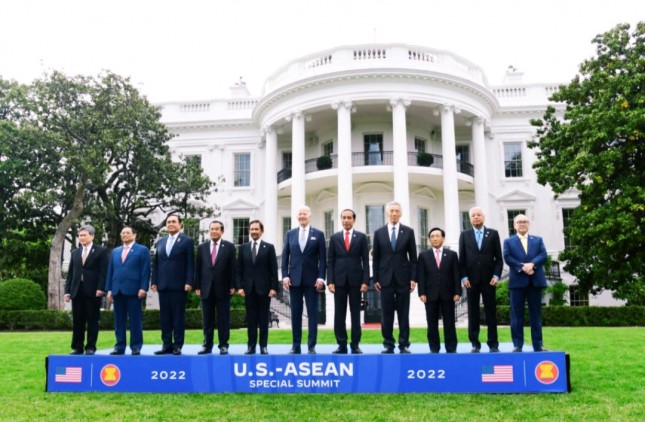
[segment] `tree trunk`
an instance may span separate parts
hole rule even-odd
[[[81,180],[76,191],[73,204],[68,214],[62,220],[58,226],[52,241],[50,249],[48,277],[48,309],[54,310],[63,308],[64,287],[61,275],[62,259],[62,252],[66,234],[72,226],[75,220],[82,215],[84,207],[83,199],[85,190],[85,180]]]

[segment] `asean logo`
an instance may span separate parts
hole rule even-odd
[[[559,370],[557,366],[553,362],[549,361],[542,361],[536,366],[535,371],[535,376],[538,381],[543,384],[552,384],[558,379],[559,375]]]
[[[117,366],[112,364],[109,364],[104,366],[101,370],[100,375],[101,382],[105,385],[109,387],[113,387],[120,381],[121,375],[120,370]]]

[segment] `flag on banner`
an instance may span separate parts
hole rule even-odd
[[[56,367],[55,382],[66,383],[82,383],[82,367]]]
[[[486,365],[482,367],[482,382],[513,382],[513,365]]]

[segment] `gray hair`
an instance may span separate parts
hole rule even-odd
[[[402,208],[400,203],[396,201],[391,201],[387,203],[385,208],[386,212],[386,214],[390,210],[392,206],[398,206],[401,210],[402,212]]]
[[[88,224],[85,224],[80,227],[78,231],[79,233],[83,231],[87,231],[89,235],[94,236],[96,232],[95,228],[92,226]]]

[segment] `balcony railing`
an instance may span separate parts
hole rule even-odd
[[[352,167],[388,165],[393,165],[393,151],[383,151],[381,152],[362,152],[352,153]],[[305,172],[306,174],[330,168],[338,168],[338,159],[337,155],[330,156],[332,163],[331,167],[319,168],[317,162],[319,158],[305,160]],[[457,171],[470,176],[474,176],[474,168],[472,164],[457,159]],[[284,168],[278,172],[277,176],[278,184],[292,177],[292,168]],[[428,154],[432,156],[432,163],[427,167],[443,169],[443,156],[435,154]],[[417,161],[417,153],[408,153],[408,165],[414,167],[420,166]]]

